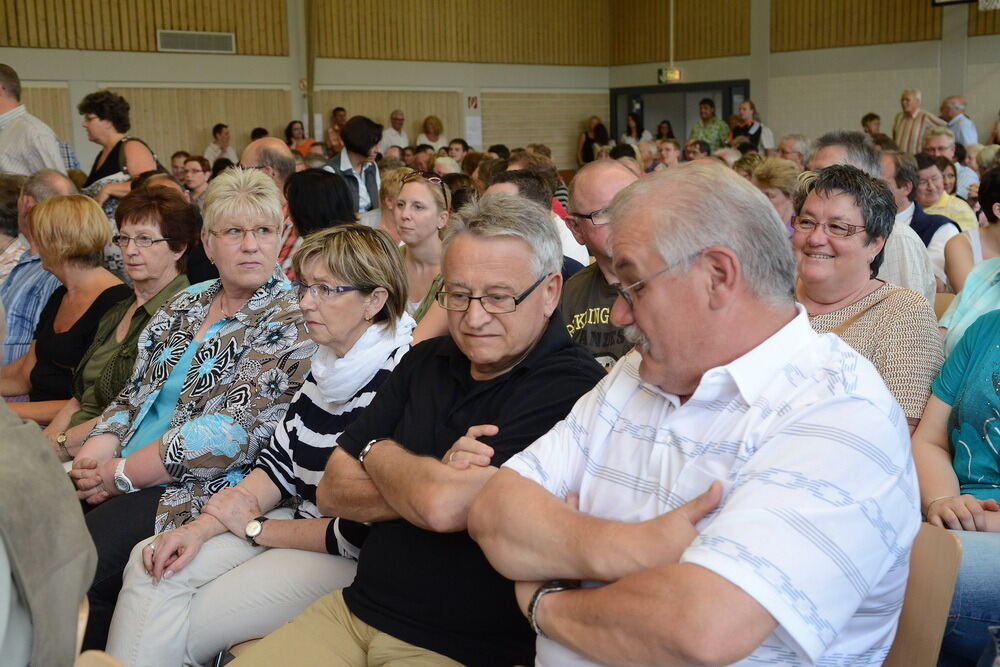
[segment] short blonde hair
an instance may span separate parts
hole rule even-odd
[[[798,167],[793,161],[775,157],[767,157],[752,170],[752,179],[759,188],[776,188],[789,197],[794,194],[799,173]]]
[[[378,287],[384,288],[388,294],[385,304],[372,321],[385,324],[389,328],[393,327],[405,311],[408,295],[407,289],[408,281],[401,253],[395,241],[385,232],[356,223],[350,223],[320,230],[308,236],[292,258],[293,272],[300,277],[306,265],[316,261],[333,275],[345,281],[365,294],[370,294]]]
[[[394,199],[398,196],[403,184],[403,179],[415,170],[408,167],[402,167],[389,170],[381,174],[381,183],[379,192],[380,204],[387,199]]]
[[[205,231],[211,232],[217,219],[242,214],[259,214],[271,220],[279,228],[283,221],[283,215],[280,194],[273,180],[261,170],[233,167],[222,172],[210,181],[206,194],[202,210]]]
[[[421,127],[422,131],[426,132],[426,126],[429,122],[433,131],[437,135],[443,134],[443,124],[440,118],[435,115],[430,115],[425,118]]]
[[[100,206],[91,197],[75,194],[54,197],[36,205],[30,212],[30,225],[32,236],[42,260],[50,266],[65,261],[74,262],[89,266],[101,266],[104,248],[111,242],[111,226]]]

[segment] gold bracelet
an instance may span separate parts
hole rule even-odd
[[[925,510],[924,515],[926,516],[930,509],[933,504],[941,500],[954,498],[956,496],[950,495],[946,496],[943,496],[935,498],[928,502]]]

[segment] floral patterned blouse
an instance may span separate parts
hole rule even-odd
[[[176,481],[166,485],[155,520],[155,533],[173,529],[197,517],[201,507],[213,493],[240,482],[250,470],[260,449],[267,444],[308,371],[316,345],[307,335],[295,291],[277,266],[274,274],[252,296],[243,308],[224,322],[218,334],[201,342],[187,373],[170,425],[160,439],[160,455],[167,471]],[[153,317],[138,339],[138,355],[131,377],[117,398],[108,406],[90,436],[110,432],[120,438],[119,452],[128,442],[155,401],[166,380],[204,322],[220,284],[217,279],[191,286],[170,299]]]

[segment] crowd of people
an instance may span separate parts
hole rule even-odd
[[[201,153],[179,150],[161,165],[154,148],[130,134],[129,103],[111,91],[89,93],[78,106],[89,139],[102,147],[89,174],[76,175],[53,132],[21,106],[17,72],[0,64],[0,242],[3,360],[5,493],[19,491],[0,517],[0,574],[19,582],[0,641],[17,665],[44,653],[54,665],[71,661],[76,605],[85,590],[89,610],[82,644],[129,665],[203,665],[250,639],[233,664],[565,665],[765,662],[769,664],[881,664],[892,646],[907,580],[910,549],[922,520],[956,532],[965,548],[942,650],[942,665],[973,665],[994,646],[987,626],[1000,624],[1000,460],[995,447],[1000,289],[1000,171],[996,132],[983,146],[959,96],[946,97],[937,116],[922,110],[920,91],[904,91],[890,138],[874,113],[862,117],[862,129],[775,138],[749,99],[727,124],[707,97],[684,144],[666,119],[652,132],[631,112],[616,146],[599,117],[589,118],[578,140],[578,170],[560,172],[547,145],[472,147],[429,115],[411,144],[401,108],[388,113],[390,128],[337,106],[321,142],[293,119],[278,138],[259,127],[239,153],[224,122]]]

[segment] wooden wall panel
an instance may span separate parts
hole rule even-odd
[[[607,121],[609,112],[609,99],[606,93],[587,93],[491,92],[483,91],[481,101],[484,146],[501,142],[511,148],[524,146],[529,143],[544,143],[551,148],[554,161],[560,169],[577,169],[576,156],[577,140],[584,127],[585,120],[594,114]]]
[[[220,121],[229,125],[232,138],[231,143],[239,154],[250,140],[249,135],[253,128],[259,126],[267,128],[272,136],[282,137],[284,128],[289,119],[290,92],[286,90],[173,88],[137,88],[111,87],[110,89],[126,98],[131,106],[131,127],[129,134],[140,138],[150,145],[162,163],[166,165],[172,152],[183,150],[196,154],[200,154],[212,140],[211,128]]]
[[[464,136],[463,111],[463,95],[457,91],[356,90],[320,90],[315,92],[314,105],[315,112],[324,115],[323,137],[326,131],[331,109],[340,106],[345,107],[349,116],[364,115],[388,128],[390,112],[398,108],[404,112],[406,120],[404,127],[411,142],[415,142],[417,136],[421,131],[423,119],[429,115],[437,115],[442,121],[447,139]]]
[[[675,61],[707,58],[750,55],[750,0],[675,0]],[[611,28],[611,66],[650,62],[667,62],[669,58],[669,1],[617,0],[611,4],[610,24]]]
[[[315,17],[311,24],[317,57],[431,61],[606,66],[609,61],[608,22],[610,2],[606,0],[506,0],[500,2],[481,2],[477,0],[412,0],[402,4],[395,0],[313,0]]]
[[[70,116],[69,93],[68,88],[62,87],[32,87],[22,86],[21,100],[30,113],[49,125],[61,140],[72,143],[72,120]]]
[[[289,54],[286,6],[286,0],[43,0],[4,0],[0,12],[0,46],[122,51],[156,51],[156,29],[222,32],[233,32],[236,37],[236,50],[239,55],[262,55],[285,56]]]
[[[941,39],[942,8],[931,6],[929,0],[771,0],[771,52],[777,52],[857,46]]]
[[[1000,34],[1000,10],[980,11],[977,4],[969,4],[968,32],[968,36],[979,36]]]

